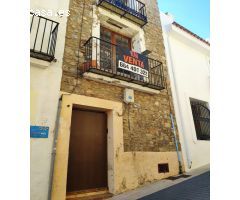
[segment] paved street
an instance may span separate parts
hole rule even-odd
[[[144,200],[209,200],[210,198],[210,172],[207,172],[192,178],[180,183],[149,195],[139,199]]]

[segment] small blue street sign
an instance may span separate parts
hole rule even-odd
[[[48,138],[49,128],[50,127],[38,126],[30,126],[30,137],[33,138]]]

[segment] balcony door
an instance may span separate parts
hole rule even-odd
[[[116,61],[118,60],[118,57],[122,50],[127,49],[131,49],[131,38],[129,38],[120,34],[103,27],[101,27],[100,36],[101,40],[100,45],[100,65],[101,69],[108,71],[112,73],[123,73],[128,74],[128,72],[122,72],[125,70],[116,69],[117,65]]]

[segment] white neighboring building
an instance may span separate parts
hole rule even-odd
[[[60,93],[60,88],[62,73],[62,62],[63,58],[65,41],[67,18],[69,6],[69,0],[57,0],[53,1],[45,0],[31,0],[30,25],[30,74],[31,97],[30,100],[31,107],[30,120],[31,125],[30,138],[30,196],[31,200],[47,200],[50,196],[51,188],[50,188],[53,158],[53,140],[55,132],[55,125]]]
[[[210,77],[210,44],[205,40],[196,35],[174,21],[172,16],[167,14],[161,13],[161,20],[168,67],[169,72],[175,111],[179,135],[180,135],[180,141],[182,148],[185,170],[188,171],[206,165],[210,164],[210,113],[209,109]]]

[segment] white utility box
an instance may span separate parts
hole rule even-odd
[[[134,103],[134,90],[132,89],[125,88],[124,93],[124,102],[127,103]]]

